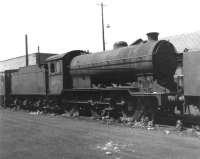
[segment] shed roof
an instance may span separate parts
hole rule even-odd
[[[198,32],[187,33],[171,36],[163,38],[163,39],[168,40],[173,44],[174,44],[174,45],[179,53],[183,52],[184,50],[193,51],[199,51],[200,49],[200,31],[196,31]]]
[[[0,62],[0,72],[2,72],[6,70],[19,69],[17,68],[26,66],[25,59],[27,57],[23,56],[18,56],[20,57],[16,57],[9,59],[1,61]],[[42,64],[46,63],[46,57],[47,59],[50,55],[51,56],[56,54],[48,53],[31,53],[33,54],[29,54],[28,57],[29,61],[29,65],[33,65]]]

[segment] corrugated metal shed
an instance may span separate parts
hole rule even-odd
[[[181,34],[180,35],[176,35],[163,38],[163,39],[168,40],[175,45],[176,48],[179,53],[183,52],[184,50],[187,51],[185,50],[192,51],[199,51],[200,49],[200,31],[197,31],[197,32]]]
[[[18,69],[20,67],[24,67],[26,64],[25,60],[25,56],[19,56],[21,57],[17,57],[10,59],[2,61],[0,61],[0,72],[2,72],[6,70]],[[51,56],[56,54],[44,53],[32,53],[34,54],[29,54],[29,65],[43,64],[46,63],[46,58],[50,57]]]

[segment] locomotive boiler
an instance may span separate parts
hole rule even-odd
[[[128,83],[139,82],[136,84],[144,84],[151,83],[156,80],[158,84],[171,90],[175,90],[175,85],[173,80],[173,76],[175,72],[176,68],[176,51],[174,47],[170,42],[163,40],[158,41],[158,33],[148,33],[148,41],[142,42],[136,45],[121,48],[109,51],[97,53],[78,56],[73,59],[70,65],[70,73],[72,77],[73,81],[73,88],[90,88],[94,86],[103,85],[105,86],[113,84],[122,85]],[[143,77],[148,77],[145,82]]]

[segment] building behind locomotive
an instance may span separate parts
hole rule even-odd
[[[1,61],[0,62],[0,72],[2,72],[6,70],[9,70],[18,69],[18,68],[26,66],[26,56],[21,56],[17,57]],[[56,54],[46,53],[31,53],[33,54],[29,54],[28,57],[29,65],[41,65],[45,64],[45,60],[50,56],[54,55]]]

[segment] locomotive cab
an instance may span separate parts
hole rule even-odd
[[[48,77],[48,83],[49,87],[48,92],[49,95],[58,95],[62,93],[63,89],[67,89],[72,88],[72,84],[71,79],[69,73],[69,65],[71,61],[74,57],[79,55],[83,53],[83,51],[79,50],[75,50],[63,54],[57,55],[52,56],[47,59],[48,67],[48,72],[49,70]]]

